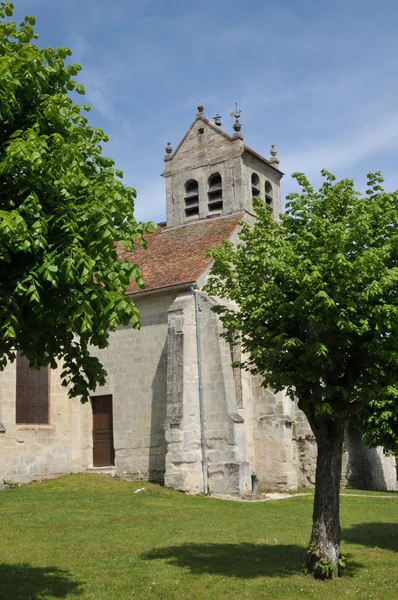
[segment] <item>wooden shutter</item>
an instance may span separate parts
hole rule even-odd
[[[44,367],[37,371],[30,369],[29,362],[27,358],[18,350],[17,357],[16,396],[16,424],[48,424],[49,420],[49,367]]]

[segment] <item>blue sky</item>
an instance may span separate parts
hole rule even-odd
[[[104,153],[115,159],[117,167],[123,169],[125,182],[137,189],[136,216],[140,219],[160,221],[165,219],[164,179],[159,176],[163,169],[164,147],[169,140],[175,148],[194,118],[198,103],[204,103],[206,116],[212,118],[217,112],[223,116],[223,129],[231,133],[233,121],[228,114],[237,102],[242,111],[241,120],[246,144],[268,158],[271,144],[276,145],[285,177],[282,181],[283,197],[296,187],[289,174],[303,170],[318,186],[321,168],[326,168],[340,177],[353,177],[359,189],[363,189],[368,171],[381,170],[389,190],[398,188],[397,152],[398,148],[398,2],[394,0],[214,0],[14,0],[16,20],[20,20],[24,14],[33,14],[37,20],[38,45],[69,46],[73,53],[73,60],[84,67],[78,79],[86,87],[86,101],[93,107],[89,116],[91,124],[103,128],[111,138]]]

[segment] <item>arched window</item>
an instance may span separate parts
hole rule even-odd
[[[260,189],[260,181],[258,175],[255,173],[253,173],[251,179],[252,193],[252,197],[260,197],[261,194]]]
[[[185,182],[185,213],[186,217],[195,216],[199,214],[199,197],[198,182],[193,179]]]
[[[273,209],[273,189],[271,184],[267,179],[265,182],[265,198],[266,204],[268,209],[272,211]]]
[[[215,173],[209,177],[208,182],[208,208],[209,212],[217,212],[221,211],[223,207],[222,190],[222,179],[220,173]]]
[[[49,424],[49,367],[44,367],[37,371],[31,369],[27,358],[18,350],[16,364],[16,424]]]

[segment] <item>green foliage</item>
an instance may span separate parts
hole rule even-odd
[[[303,191],[289,195],[286,212],[277,223],[271,217],[264,203],[258,199],[253,200],[258,221],[253,227],[242,223],[239,246],[235,247],[229,242],[211,252],[214,262],[211,279],[207,288],[210,293],[235,303],[237,309],[225,306],[216,308],[229,335],[240,335],[247,358],[243,366],[253,372],[261,374],[265,385],[278,390],[285,389],[291,398],[296,398],[313,426],[322,420],[347,420],[358,411],[364,426],[373,431],[372,444],[379,441],[378,434],[383,428],[385,444],[398,424],[396,407],[398,354],[398,228],[397,193],[385,193],[379,173],[369,175],[366,195],[362,196],[354,190],[353,182],[347,179],[337,182],[331,173],[323,171],[325,180],[319,191],[314,191],[304,174],[293,174]]]
[[[348,557],[346,554],[340,553],[338,563],[339,571],[347,568],[348,561]]]
[[[102,144],[109,140],[102,130],[91,127],[83,113],[90,109],[87,105],[74,104],[69,93],[84,94],[84,88],[73,79],[82,67],[64,62],[72,53],[67,47],[38,49],[33,41],[38,37],[33,31],[34,17],[27,15],[19,27],[11,20],[13,4],[1,1],[0,10],[0,328],[0,369],[14,359],[16,347],[21,349],[35,368],[58,362],[64,365],[63,380],[71,396],[80,395],[87,401],[89,391],[105,381],[106,373],[97,359],[90,356],[89,346],[106,347],[109,331],[130,323],[139,327],[139,313],[132,300],[124,295],[131,278],[142,288],[143,282],[136,264],[118,260],[117,244],[132,252],[135,239],[143,242],[142,235],[153,230],[153,224],[136,223],[133,214],[135,190],[124,186],[120,180],[122,173],[115,168],[113,160],[102,155]]]
[[[381,397],[376,397],[370,401],[368,405],[361,409],[357,415],[355,415],[350,424],[353,427],[361,427],[365,444],[370,447],[381,445],[384,449],[398,453],[398,412],[397,410],[398,390],[396,386],[389,386]]]
[[[313,571],[316,577],[323,580],[333,578],[333,576],[337,571],[339,576],[342,574],[343,570],[347,568],[348,558],[346,554],[340,553],[337,566],[332,563],[323,557],[319,557],[319,551],[315,544],[310,544],[307,550],[307,554],[311,562],[313,562]],[[304,574],[309,574],[308,566],[304,570]]]
[[[317,561],[316,565],[316,569],[319,570],[320,575],[322,579],[327,579],[332,577],[333,573],[337,572],[336,571],[336,567],[324,558],[322,558]]]

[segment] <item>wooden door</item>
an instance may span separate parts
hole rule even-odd
[[[115,456],[113,440],[113,426],[112,403],[112,395],[91,397],[93,416],[93,466],[97,467],[114,465],[114,458]]]

